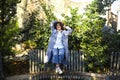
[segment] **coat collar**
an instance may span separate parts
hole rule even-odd
[[[55,29],[53,32],[54,33],[55,33],[59,32]],[[63,32],[62,30],[61,32]]]

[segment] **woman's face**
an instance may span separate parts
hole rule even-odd
[[[57,30],[62,30],[60,24],[58,23],[56,27]]]

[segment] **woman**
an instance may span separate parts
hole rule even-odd
[[[48,61],[54,63],[56,66],[56,73],[62,74],[63,72],[60,67],[61,64],[67,65],[68,59],[68,35],[72,33],[72,29],[70,27],[66,26],[64,26],[62,22],[56,21],[55,21],[51,23],[50,28],[51,26],[51,32],[52,30],[51,34],[50,39],[48,46],[47,52],[46,53],[48,57]],[[65,27],[66,30],[64,30]]]

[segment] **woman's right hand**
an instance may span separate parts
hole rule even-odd
[[[53,21],[52,21],[50,25],[51,26],[53,26],[56,21],[57,23],[57,20]]]

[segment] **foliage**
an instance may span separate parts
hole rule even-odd
[[[113,49],[117,48],[115,47],[116,45],[114,47],[110,45],[113,45],[115,41],[115,43],[116,43],[115,38],[119,38],[113,34],[110,34],[108,31],[106,32],[101,31],[103,30],[103,26],[105,25],[105,19],[101,17],[100,16],[100,15],[104,15],[104,10],[105,12],[104,8],[109,5],[105,1],[104,3],[102,2],[106,0],[104,0],[100,1],[102,0],[95,0],[92,2],[93,3],[89,5],[86,10],[87,10],[85,14],[86,18],[86,19],[84,18],[82,26],[87,29],[84,33],[83,31],[83,35],[81,44],[80,44],[85,55],[85,65],[87,66],[86,69],[88,71],[97,72],[101,72],[105,71],[105,69],[109,68],[110,65],[108,65],[110,61],[109,58],[110,60],[110,53],[115,50],[111,49],[113,50],[110,49],[113,48],[115,48]],[[113,42],[110,41],[112,40]]]
[[[0,50],[3,56],[6,54],[6,55],[10,53],[11,51],[11,46],[14,45],[13,38],[14,38],[16,33],[17,33],[18,28],[17,23],[16,19],[17,20],[16,18],[15,20],[16,8],[16,4],[20,1],[16,0],[15,1],[11,0],[3,0],[1,1],[0,2],[0,34],[1,32],[0,37],[1,35],[0,40]]]
[[[106,54],[103,52],[107,49],[107,45],[106,44],[102,44],[103,40],[102,34],[103,36],[102,29],[105,23],[105,19],[101,18],[100,15],[102,12],[105,6],[102,6],[102,1],[98,0],[96,0],[92,2],[93,3],[89,5],[86,10],[87,10],[85,15],[86,17],[83,21],[83,22],[82,26],[87,29],[84,33],[83,31],[83,35],[81,44],[80,44],[85,55],[85,65],[87,66],[86,69],[87,71],[98,72],[104,71],[104,68],[108,67],[106,65],[106,61],[108,58],[107,54]]]
[[[2,73],[4,79],[4,71],[5,69],[3,67],[4,61],[3,57],[7,55],[11,55],[10,54],[14,52],[11,50],[13,45],[15,44],[14,40],[15,38],[15,34],[17,34],[18,29],[17,22],[15,18],[16,10],[16,4],[20,1],[16,0],[15,1],[13,0],[1,0],[0,3],[0,78]]]
[[[3,26],[10,23],[8,22],[15,16],[16,12],[16,4],[21,1],[17,0],[13,1],[15,0],[3,0],[1,1],[0,2],[0,26],[1,28],[5,27]]]
[[[79,8],[72,9],[71,7],[70,9],[71,13],[70,11],[71,15],[72,16],[70,16],[63,14],[61,15],[66,19],[63,21],[65,25],[70,26],[73,30],[72,36],[71,34],[69,37],[69,45],[70,43],[69,48],[70,49],[72,49],[77,50],[81,48],[80,45],[82,35],[81,32],[82,34],[81,30],[81,26],[80,28],[82,20],[82,16],[77,13],[78,9]]]
[[[91,4],[88,5],[86,9],[86,13],[89,13],[87,14],[91,13],[96,14],[96,13],[101,15],[105,15],[106,13],[106,9],[105,8],[109,6],[111,4],[109,0],[93,0]]]
[[[3,26],[5,27],[1,30],[0,31],[1,32],[5,31],[4,32],[4,36],[3,34],[0,38],[1,38],[1,40],[0,44],[2,44],[0,50],[1,48],[1,53],[4,53],[2,54],[3,56],[7,55],[11,55],[13,53],[12,48],[12,46],[14,46],[16,42],[15,39],[16,34],[18,34],[19,33],[17,21],[15,20],[11,20],[9,24]]]
[[[106,53],[117,52],[119,52],[120,50],[119,46],[120,48],[120,32],[112,33],[108,30],[103,33],[107,34],[103,36],[103,44],[106,44],[108,48],[107,47]]]
[[[46,20],[48,24],[52,21],[56,20],[56,17],[53,12],[54,6],[50,5],[49,5],[42,0],[39,0],[41,8],[43,9],[45,16],[45,22]]]
[[[44,19],[39,19],[37,16],[40,14],[36,11],[35,11],[28,15],[29,16],[25,19],[24,24],[24,28],[25,29],[21,30],[21,34],[19,35],[23,35],[22,38],[21,42],[22,41],[25,45],[26,43],[26,47],[25,48],[29,49],[33,48],[46,49],[47,47],[50,34],[50,28],[49,26],[50,22],[56,19],[53,13],[52,12],[52,7],[51,7],[44,2],[41,1],[40,3],[40,7],[41,7],[44,13],[45,17]]]
[[[73,9],[69,10],[71,11],[71,16],[68,16],[64,14],[63,13],[63,17],[66,19],[64,20],[65,24],[66,24],[71,26],[73,30],[72,36],[68,37],[70,38],[69,42],[70,44],[70,48],[75,49],[81,49],[81,50],[84,54],[85,57],[84,57],[86,69],[86,71],[97,72],[101,72],[105,70],[109,65],[106,64],[108,64],[107,60],[109,59],[109,54],[106,54],[105,52],[108,48],[107,42],[103,44],[104,40],[105,37],[103,37],[104,33],[103,35],[102,29],[105,24],[105,19],[99,16],[102,15],[100,14],[104,15],[104,7],[105,7],[109,4],[106,4],[105,0],[103,4],[103,0],[102,1],[100,0],[94,0],[91,4],[87,6],[86,11],[83,15],[81,15],[77,14],[77,9]]]
[[[104,52],[103,54],[104,50],[108,47],[107,46],[102,44],[102,32],[101,30],[104,25],[102,24],[104,24],[104,20],[103,20],[98,17],[96,17],[96,19],[92,21],[92,22],[88,20],[86,24],[84,23],[83,22],[83,26],[87,28],[87,29],[84,33],[83,35],[81,44],[80,44],[82,48],[83,53],[84,51],[85,57],[85,63],[86,61],[85,65],[88,65],[87,70],[89,71],[96,72],[94,71],[99,71],[99,70],[101,71],[104,67],[105,61],[107,57],[106,58]]]

